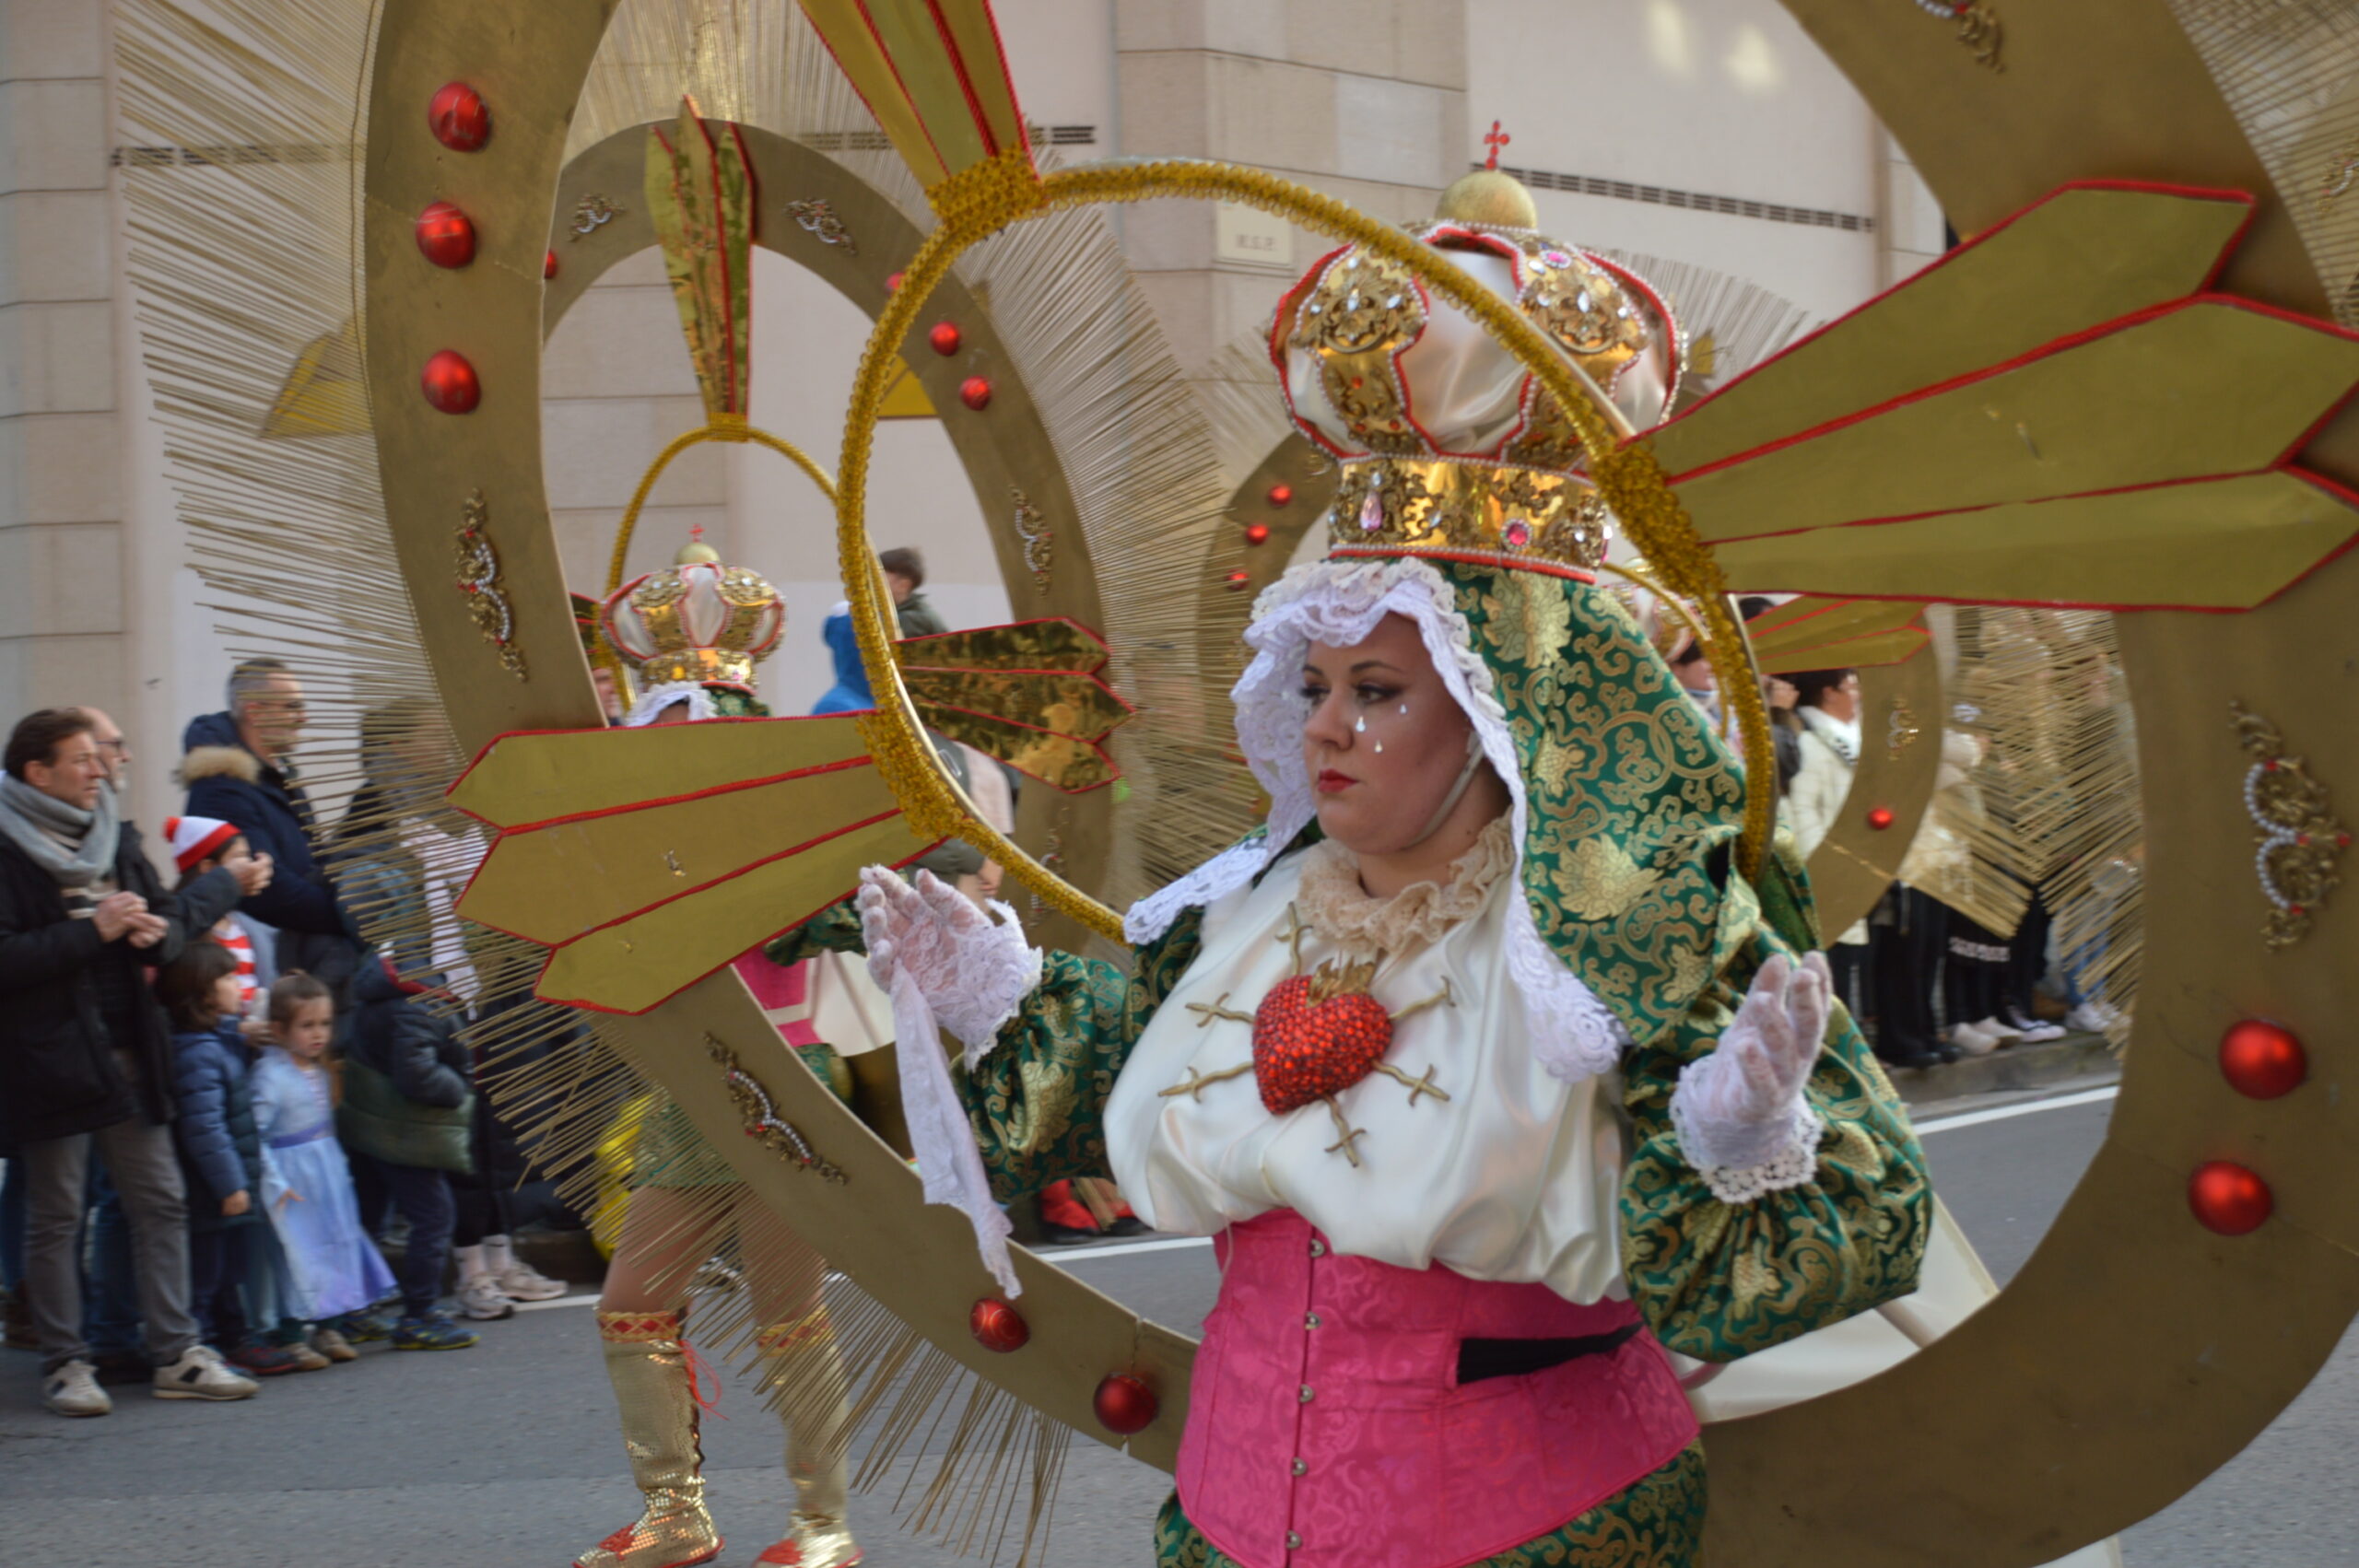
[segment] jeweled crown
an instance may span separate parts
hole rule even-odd
[[[699,542],[683,547],[673,566],[630,580],[604,601],[599,619],[610,644],[635,667],[642,688],[684,682],[753,686],[756,666],[776,647],[786,617],[778,590],[752,569],[722,564],[716,551]]]
[[[1280,304],[1270,345],[1293,422],[1339,465],[1342,476],[1329,519],[1332,555],[1419,555],[1580,573],[1604,559],[1612,514],[1583,472],[1586,455],[1570,421],[1515,357],[1471,316],[1430,294],[1410,271],[1352,246],[1322,257]],[[1417,238],[1516,306],[1596,382],[1636,428],[1659,423],[1676,391],[1677,328],[1665,304],[1637,273],[1540,234],[1530,193],[1505,173],[1482,170],[1454,183]]]

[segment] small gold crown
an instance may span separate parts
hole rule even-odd
[[[628,582],[604,602],[599,620],[612,647],[637,669],[642,688],[684,682],[752,686],[757,664],[774,649],[784,627],[784,608],[777,590],[756,571],[724,565],[712,548],[698,541],[682,548],[672,566]]]
[[[1505,464],[1445,460],[1382,458],[1345,462],[1329,520],[1332,556],[1419,556],[1582,575],[1592,572],[1605,557],[1610,534],[1608,508],[1595,487],[1566,474]]]

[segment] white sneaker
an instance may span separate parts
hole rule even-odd
[[[173,1363],[155,1369],[152,1392],[157,1398],[227,1401],[250,1398],[259,1391],[259,1384],[229,1367],[211,1346],[200,1343],[190,1347]]]
[[[2022,1036],[2020,1031],[1994,1015],[1976,1023],[1973,1026],[1978,1032],[1989,1036],[1997,1046],[2002,1047],[2018,1043]]]
[[[1969,1024],[1953,1025],[1949,1035],[1949,1043],[1965,1057],[1986,1057],[1996,1049],[2000,1042],[1996,1036],[1985,1031],[1982,1026]]]
[[[544,1301],[563,1296],[569,1288],[565,1282],[549,1278],[520,1260],[516,1260],[492,1276],[502,1293],[516,1301]]]
[[[2119,1011],[2101,1000],[2091,1000],[2079,1004],[2069,1012],[2065,1022],[2073,1030],[2089,1033],[2104,1033],[2118,1025],[2123,1019]]]
[[[66,1417],[94,1417],[111,1413],[111,1398],[97,1382],[95,1366],[86,1360],[75,1359],[61,1366],[43,1379],[42,1400],[51,1412]]]
[[[2008,1020],[2008,1025],[2023,1043],[2031,1044],[2046,1043],[2062,1038],[2067,1031],[2061,1024],[2039,1021],[2036,1019],[2026,1022],[2011,1015]]]
[[[463,1281],[456,1291],[456,1299],[464,1316],[472,1319],[490,1321],[511,1317],[515,1311],[514,1303],[502,1291],[497,1280],[488,1273],[474,1275]]]

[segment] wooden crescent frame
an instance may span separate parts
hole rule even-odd
[[[2249,615],[2137,614],[2120,620],[2147,791],[2148,971],[2121,1094],[2106,1143],[2040,1247],[2000,1297],[1953,1333],[1885,1375],[1808,1404],[1714,1427],[1710,1551],[1768,1568],[2037,1564],[2152,1515],[2242,1448],[2309,1380],[2359,1307],[2359,1097],[2331,1093],[2353,1045],[2343,977],[2359,962],[2359,912],[2326,908],[2300,946],[2265,951],[2229,703],[2238,699],[2277,724],[2328,786],[2359,790],[2359,731],[2318,654],[2351,648],[2359,563],[2345,556]],[[466,750],[507,730],[594,726],[597,708],[572,625],[542,486],[539,412],[545,227],[573,105],[612,9],[612,0],[536,7],[531,27],[477,0],[386,0],[370,90],[366,200],[368,365],[388,511],[442,698]],[[2137,177],[2271,193],[2267,175],[2165,0],[2061,0],[2009,13],[2001,74],[1908,0],[1784,0],[1897,135],[1961,228],[1971,232],[2077,176]],[[805,1073],[779,1074],[770,1093],[851,1179],[836,1188],[789,1169],[745,1138],[703,1042],[765,1039],[769,1026],[726,971],[642,1018],[612,1021],[724,1159],[846,1270],[945,1351],[1086,1433],[1098,1434],[1087,1397],[1104,1373],[1130,1370],[1163,1392],[1159,1419],[1124,1445],[1144,1461],[1169,1466],[1185,1413],[1186,1339],[1133,1316],[1062,1271],[1018,1252],[1032,1346],[1001,1359],[968,1337],[967,1307],[986,1288],[963,1217],[919,1205],[915,1178]],[[534,679],[512,680],[470,624],[448,559],[463,501],[482,489]],[[2307,1042],[2311,1082],[2279,1101],[2244,1099],[2224,1082],[2213,1058],[2224,1029],[2251,1016],[2279,1020]],[[2269,201],[2223,287],[2271,303],[2324,315],[2325,297],[2281,200]],[[2215,1236],[2189,1216],[2189,1172],[2217,1157],[2252,1166],[2275,1191],[2275,1217],[2245,1237]],[[434,199],[454,200],[476,218],[484,244],[467,271],[438,274],[416,253],[411,220]],[[448,152],[427,134],[426,102],[454,78],[484,92],[498,131],[479,154]],[[465,351],[485,382],[476,414],[446,417],[418,396],[418,367],[452,345]],[[2359,479],[2359,415],[2347,412],[2321,430],[2304,460],[2347,484]],[[1912,1433],[1912,1465],[1889,1465],[1889,1433]],[[2087,110],[2095,69],[2104,70],[2105,113]]]
[[[933,316],[957,322],[963,342],[955,357],[934,352],[921,331],[906,345],[905,358],[936,409],[987,521],[1012,514],[1011,491],[1020,491],[1050,518],[1078,515],[1053,443],[983,300],[953,276],[938,291]],[[741,136],[756,177],[758,201],[756,243],[810,271],[874,319],[891,292],[891,278],[923,235],[899,206],[841,164],[803,144],[756,126],[743,126]],[[605,202],[601,209],[613,215],[583,234],[569,216],[615,191],[638,191],[647,126],[618,132],[578,154],[558,174],[548,246],[560,263],[546,291],[545,341],[599,276],[657,242],[642,201]],[[1040,594],[1024,557],[1024,542],[1011,526],[989,527],[993,556],[1017,619],[1062,614],[1091,626],[1104,624],[1093,562],[1079,527],[1059,531],[1056,571],[1049,593]],[[1019,804],[1016,837],[1027,844],[1045,844],[1054,831],[1064,873],[1086,887],[1103,875],[1116,841],[1113,790],[1077,795],[1030,790]],[[851,244],[830,243],[796,220],[788,204],[823,203]],[[988,370],[995,389],[987,415],[969,411],[958,400],[960,381],[980,369]],[[788,454],[834,500],[833,481],[798,451]],[[1050,938],[1062,946],[1079,946],[1087,934],[1066,925]],[[683,438],[718,439],[701,426]]]

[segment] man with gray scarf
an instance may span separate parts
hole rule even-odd
[[[58,708],[28,715],[8,737],[0,785],[0,1142],[23,1162],[29,1187],[26,1284],[41,1344],[44,1403],[60,1415],[105,1415],[111,1403],[97,1384],[82,1333],[80,1246],[92,1146],[106,1162],[130,1223],[141,1307],[157,1398],[206,1399],[244,1398],[257,1388],[199,1340],[190,1308],[185,1199],[170,1131],[170,1026],[148,985],[146,970],[170,964],[241,897],[267,883],[269,865],[247,856],[171,895],[121,816],[88,712]]]

